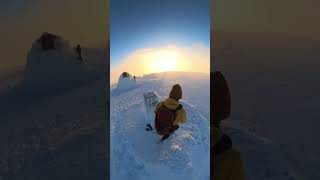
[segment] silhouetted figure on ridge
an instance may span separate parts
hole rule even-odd
[[[76,47],[76,51],[78,55],[78,59],[82,61],[83,60],[81,52],[82,50],[80,45],[79,43]]]

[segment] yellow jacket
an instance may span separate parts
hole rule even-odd
[[[241,156],[241,153],[234,149],[235,148],[230,147],[230,148],[223,152],[217,155],[213,155],[213,153],[211,153],[212,159],[213,157],[212,161],[215,165],[211,165],[211,178],[212,176],[214,180],[244,180],[245,178],[243,164]],[[219,128],[214,127],[210,129],[212,130],[211,134],[214,138],[211,138],[211,152],[213,152],[213,148],[218,142],[222,140],[223,133],[222,132]]]
[[[163,104],[168,108],[173,110],[177,108],[179,106],[179,102],[174,99],[170,98],[165,99],[167,100],[158,103],[156,108],[155,110],[155,114],[158,111],[159,107]],[[174,124],[174,125],[178,125],[178,123],[185,123],[187,121],[186,114],[185,110],[183,108],[179,110],[176,113],[176,118]]]

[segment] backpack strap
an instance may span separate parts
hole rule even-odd
[[[164,102],[160,102],[160,103],[159,107],[158,105],[154,112],[156,115],[158,113],[159,109],[163,106]]]
[[[162,103],[162,107],[167,109],[175,113],[183,108],[183,107],[180,103],[176,109],[173,109],[173,110],[164,105],[164,103]]]
[[[177,111],[178,111],[182,109],[183,107],[180,103],[179,106],[174,110]]]

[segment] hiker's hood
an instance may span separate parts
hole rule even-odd
[[[179,106],[179,102],[174,99],[169,97],[170,98],[168,98],[164,101],[164,105],[168,108],[171,109],[175,109]]]
[[[221,129],[216,127],[212,127],[211,130],[211,144],[212,146],[216,145],[216,143],[222,139],[223,134]]]
[[[174,84],[170,92],[169,97],[178,101],[179,100],[182,98],[182,90],[180,85],[179,84],[175,84],[175,86]]]

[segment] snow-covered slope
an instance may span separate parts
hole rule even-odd
[[[105,50],[94,49],[90,48],[82,47],[82,54],[84,61],[80,61],[74,47],[71,46],[69,42],[58,36],[56,43],[56,49],[42,50],[41,43],[37,40],[34,41],[31,48],[28,53],[24,70],[24,72],[21,78],[21,82],[16,84],[8,94],[11,96],[21,95],[26,97],[28,96],[34,99],[37,97],[52,96],[83,85],[99,78],[102,76],[107,76],[106,69],[106,55]]]
[[[77,76],[81,75],[85,72],[85,68],[84,64],[77,60],[77,56],[74,48],[71,47],[69,43],[61,38],[60,38],[55,41],[60,45],[57,49],[49,50],[43,50],[40,42],[36,41],[33,44],[31,49],[28,54],[27,59],[25,70],[24,80],[29,82],[25,83],[31,83],[36,82],[39,84],[49,84],[47,85],[58,83],[57,81],[65,81],[69,79],[75,79],[77,78],[72,76]]]
[[[247,179],[251,180],[260,179],[320,179],[320,163],[319,154],[320,150],[319,135],[320,117],[317,109],[320,101],[319,90],[320,92],[319,56],[320,42],[304,38],[272,33],[243,33],[217,32],[215,38],[216,44],[211,53],[214,59],[213,67],[223,72],[228,81],[232,97],[232,113],[230,119],[224,124],[225,131],[230,134],[234,142],[234,146],[243,153]]]
[[[108,103],[107,89],[105,89],[106,81],[106,58],[108,54],[106,48],[96,49],[83,47],[82,52],[84,63],[77,60],[74,50],[67,44],[59,46],[57,50],[42,51],[36,41],[32,47],[27,58],[27,64],[25,69],[1,79],[1,86],[11,86],[0,93],[0,180],[8,180],[23,179],[27,180],[42,179],[52,180],[61,179],[76,179],[80,180],[91,179],[104,179],[108,176],[107,171],[108,152],[107,148],[108,140],[106,135],[107,119],[108,115],[106,111]]]
[[[111,90],[111,123],[111,129],[110,133],[111,137],[111,150],[110,154],[111,172],[111,179],[132,180],[141,180],[145,179],[152,180],[164,179],[171,180],[175,179],[204,180],[208,180],[210,175],[209,167],[210,152],[209,147],[210,138],[209,123],[209,75],[193,73],[172,73],[163,73],[146,76],[137,80],[138,86],[134,89],[120,92],[116,89]],[[186,124],[181,125],[179,129],[167,140],[162,144],[156,144],[160,137],[152,132],[145,131],[145,127],[146,123],[154,123],[146,118],[146,113],[144,105],[143,93],[153,91],[160,95],[160,101],[167,96],[173,83],[180,83],[183,90],[183,99],[182,103],[187,113],[188,120]]]
[[[102,75],[106,71],[102,65],[105,63],[101,52],[90,53],[91,49],[82,48],[84,61],[77,60],[77,54],[74,47],[71,47],[69,42],[59,37],[56,41],[57,49],[49,50],[43,50],[40,43],[37,41],[34,42],[31,49],[28,54],[27,58],[27,62],[25,67],[24,78],[18,89],[23,89],[24,92],[34,95],[49,94],[51,92],[54,94],[60,91],[64,91],[71,88],[82,85],[93,80]],[[96,59],[100,60],[98,65]],[[100,57],[96,56],[100,53]]]

